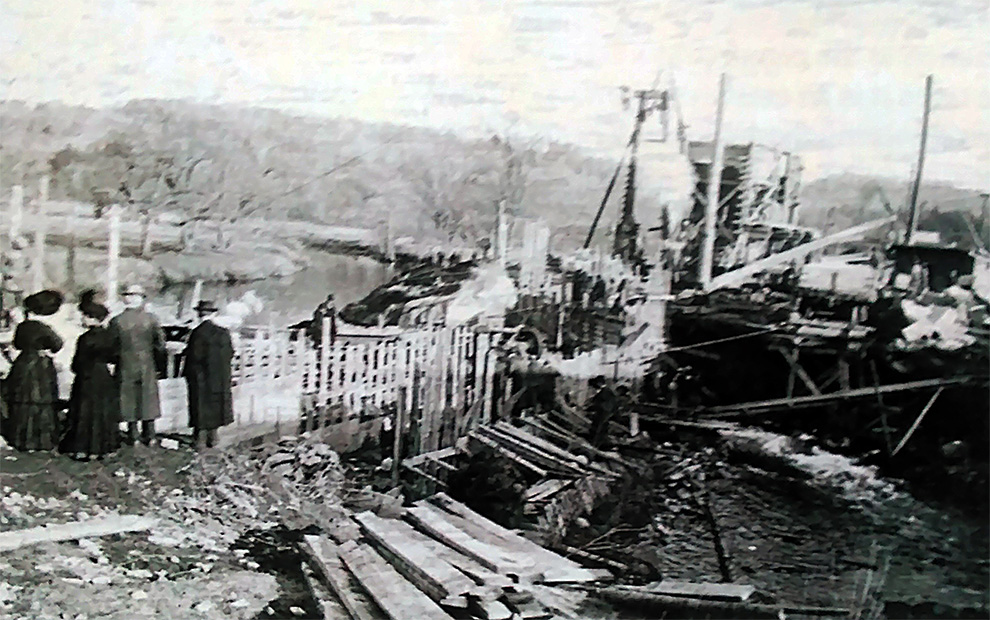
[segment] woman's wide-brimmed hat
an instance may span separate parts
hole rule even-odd
[[[102,304],[92,302],[80,306],[80,310],[85,317],[98,321],[103,321],[109,314],[108,308]]]
[[[44,316],[48,316],[53,315],[59,311],[64,300],[64,296],[59,291],[53,290],[44,290],[33,294],[24,299],[24,307],[33,314]]]
[[[214,302],[207,300],[202,300],[194,307],[195,311],[201,314],[207,314],[215,312],[218,312],[218,308]]]

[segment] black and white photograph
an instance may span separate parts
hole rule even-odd
[[[949,619],[990,617],[990,0],[0,0],[0,620],[358,620]]]

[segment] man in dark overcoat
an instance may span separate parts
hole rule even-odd
[[[190,334],[186,349],[183,373],[188,384],[189,410],[189,424],[195,431],[197,446],[214,447],[217,439],[217,429],[233,422],[231,373],[231,363],[233,356],[232,340],[229,331],[216,323],[217,308],[211,301],[202,301],[195,308],[201,322]]]
[[[155,421],[160,415],[158,380],[159,371],[165,368],[166,354],[164,332],[155,317],[144,309],[145,295],[141,286],[133,285],[126,290],[123,299],[126,309],[111,320],[108,329],[117,359],[115,377],[119,390],[121,421],[128,423],[128,443],[133,444],[137,438],[137,423],[141,421],[141,442],[149,446],[155,439]]]

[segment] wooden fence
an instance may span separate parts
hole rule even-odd
[[[235,427],[276,427],[285,432],[308,431],[344,424],[344,434],[366,435],[377,432],[383,418],[389,414],[401,428],[410,455],[448,447],[478,424],[491,420],[494,399],[494,377],[498,351],[497,335],[465,326],[412,328],[393,335],[339,335],[331,342],[329,318],[324,322],[319,346],[302,332],[259,328],[242,328],[235,333],[235,355],[232,363],[235,418]],[[184,405],[184,386],[181,377],[182,355],[175,351],[169,362],[169,379],[166,383],[167,417],[178,417]],[[350,447],[357,447],[364,437],[347,437]],[[183,425],[165,420],[165,429]]]

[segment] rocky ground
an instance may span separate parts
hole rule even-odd
[[[578,527],[571,535],[570,545],[635,565],[645,580],[664,578],[700,581],[724,580],[715,545],[714,520],[732,582],[749,584],[788,604],[859,608],[869,596],[876,596],[888,617],[987,617],[990,539],[986,522],[948,505],[925,502],[914,497],[903,484],[877,476],[876,470],[785,436],[754,430],[717,434],[653,428],[654,440],[641,440],[621,450],[638,465],[638,470],[617,493],[616,501],[598,507],[583,530]],[[863,597],[868,586],[874,593]]]
[[[330,522],[339,512],[345,489],[344,470],[336,454],[320,442],[287,440],[238,455],[217,451],[199,454],[186,449],[127,448],[101,462],[83,463],[58,455],[0,451],[1,531],[125,514],[149,515],[159,520],[149,531],[23,547],[0,555],[0,617],[7,618],[234,618],[313,617],[316,606],[302,584],[298,554],[292,540],[317,522]]]

